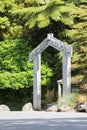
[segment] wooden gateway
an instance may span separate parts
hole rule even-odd
[[[29,55],[29,61],[33,61],[34,63],[34,75],[33,90],[33,105],[34,109],[39,110],[41,109],[41,54],[46,48],[50,46],[54,48],[59,51],[61,51],[63,55],[62,72],[63,89],[63,94],[66,94],[71,92],[71,63],[72,51],[72,47],[70,45],[66,44],[63,42],[57,39],[52,35],[54,34],[48,34],[44,41],[40,42],[42,43],[38,45]]]

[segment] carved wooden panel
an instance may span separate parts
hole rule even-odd
[[[70,45],[66,44],[60,40],[59,40],[54,37],[47,37],[44,41],[40,42],[42,43],[40,44],[30,53],[29,57],[29,61],[30,61],[34,60],[37,55],[42,53],[48,46],[50,46],[58,50],[59,51],[61,51],[65,53],[70,55],[71,57],[72,55],[72,47]]]

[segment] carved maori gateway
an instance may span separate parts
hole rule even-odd
[[[41,108],[41,53],[49,46],[50,46],[58,50],[58,51],[62,51],[63,55],[62,73],[63,87],[63,95],[69,93],[70,93],[71,89],[71,62],[72,52],[72,48],[71,46],[66,44],[59,40],[54,37],[53,34],[48,34],[46,39],[39,44],[29,55],[29,61],[32,61],[33,59],[34,63],[34,76],[33,91],[33,105],[34,109],[40,110]]]

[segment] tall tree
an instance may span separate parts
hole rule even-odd
[[[77,5],[79,9],[73,14],[73,17],[75,21],[74,25],[73,25],[71,30],[67,30],[66,33],[69,38],[70,36],[70,41],[73,45],[74,51],[74,56],[72,61],[73,61],[72,69],[73,79],[78,80],[81,82],[82,83],[80,83],[83,88],[87,88],[87,53],[86,55],[87,51],[87,1],[85,0],[80,0],[82,1],[78,1],[80,2],[75,4]]]

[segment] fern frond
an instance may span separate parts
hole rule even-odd
[[[37,13],[42,11],[46,9],[47,6],[45,5],[37,7],[32,7],[21,9],[15,11],[12,13],[23,13],[21,12],[26,13]]]
[[[73,19],[65,17],[66,16],[62,16],[62,18],[60,19],[62,23],[64,23],[66,25],[73,25],[74,22]]]
[[[59,21],[61,17],[61,12],[60,14],[59,9],[60,8],[56,7],[51,11],[51,15],[50,16],[53,20],[58,21]]]
[[[30,28],[30,29],[34,27],[36,24],[37,20],[35,19],[33,20],[28,20],[25,25],[26,26]]]
[[[81,22],[73,25],[74,28],[79,29],[83,29],[87,28],[87,22],[85,21],[86,22]],[[86,18],[87,18],[87,17],[86,16]]]
[[[76,6],[75,8],[74,4],[66,4],[65,6],[61,6],[59,7],[59,11],[62,13],[67,12],[68,13],[72,13],[73,11],[73,14],[76,10]]]
[[[43,21],[39,21],[37,24],[39,28],[43,28],[49,25],[50,24],[50,20],[48,19],[46,20],[45,18]]]
[[[50,24],[50,20],[48,16],[44,16],[43,14],[39,14],[37,18],[37,24],[39,28],[42,28],[48,26]]]

